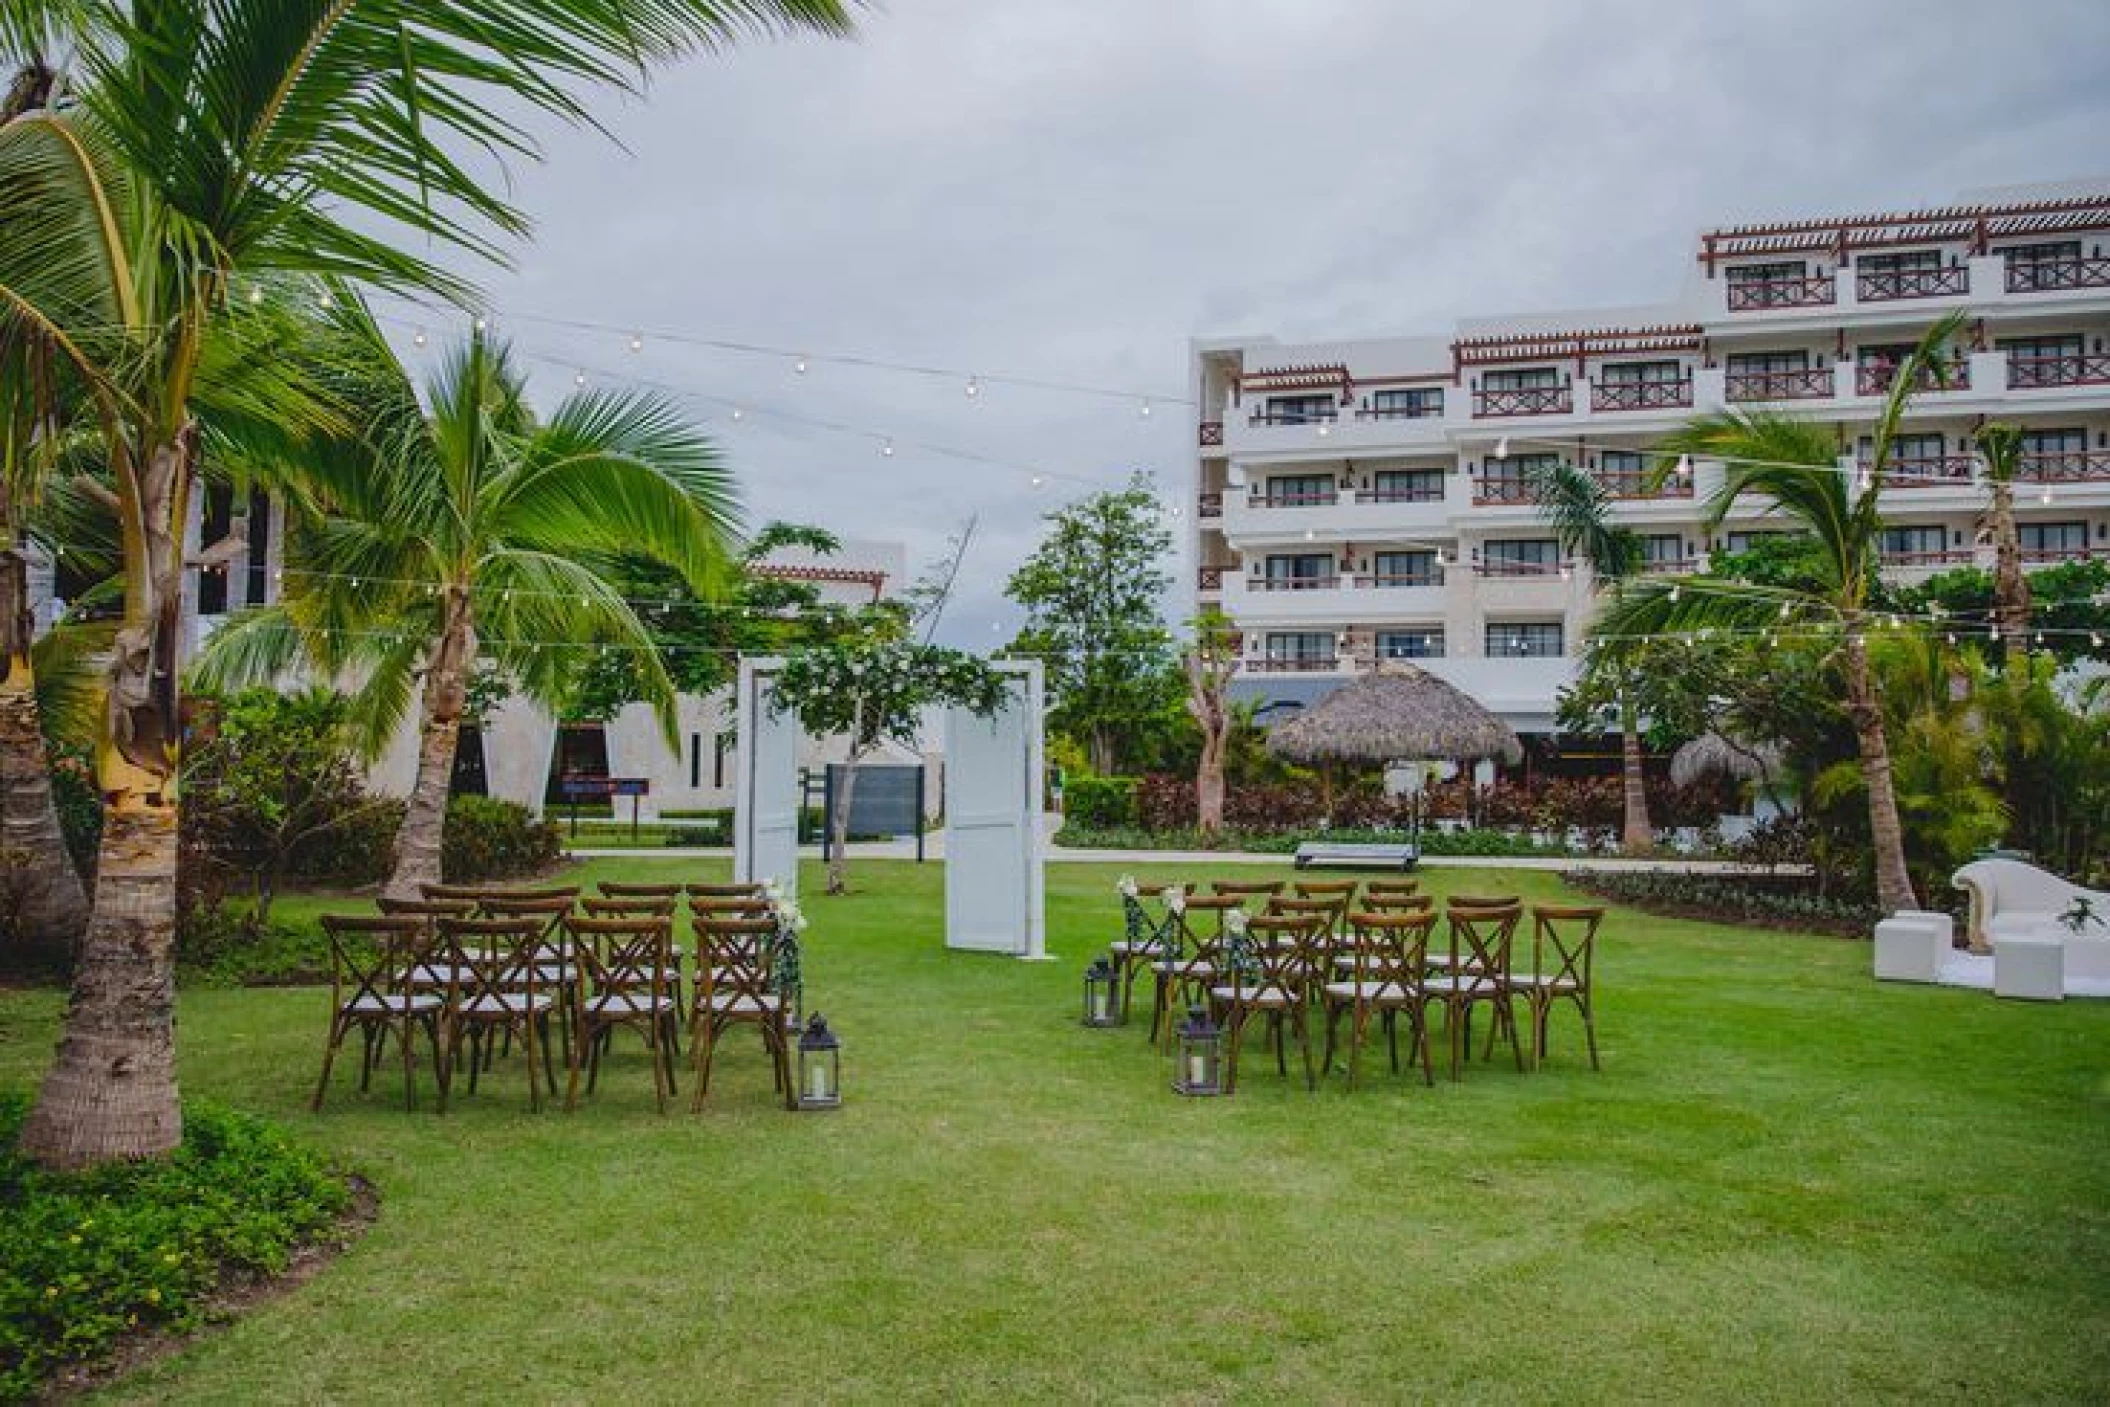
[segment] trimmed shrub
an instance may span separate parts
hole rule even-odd
[[[1808,881],[1767,876],[1707,876],[1667,869],[1617,872],[1572,872],[1562,875],[1567,884],[1603,898],[1661,915],[1859,938],[1868,938],[1885,911],[1871,899],[1820,894]]]
[[[96,1357],[127,1332],[192,1327],[224,1272],[265,1276],[284,1270],[291,1250],[325,1232],[348,1205],[348,1188],[319,1159],[261,1120],[197,1102],[186,1106],[184,1144],[169,1160],[117,1165],[78,1175],[47,1173],[13,1150],[28,1104],[21,1095],[0,1096],[0,1267],[0,1400],[29,1399],[53,1368]]]
[[[1068,780],[1065,795],[1065,818],[1069,823],[1092,828],[1113,828],[1133,826],[1138,822],[1138,779],[1130,777],[1079,777]],[[1190,785],[1189,790],[1189,811],[1191,820],[1192,798]]]
[[[559,860],[562,845],[558,828],[517,803],[481,796],[456,796],[449,804],[442,837],[442,874],[446,883],[472,883],[531,875],[547,869]]]
[[[338,887],[356,887],[379,883],[387,877],[392,865],[395,840],[406,810],[401,798],[367,796],[354,812],[348,815],[321,840],[301,846],[294,853],[290,872],[306,881]]]

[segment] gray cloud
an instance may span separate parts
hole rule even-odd
[[[1944,202],[1966,188],[2100,174],[2110,10],[2095,0],[2040,0],[2005,6],[1901,0],[1855,3],[1410,3],[1406,0],[1013,0],[889,0],[852,43],[789,42],[698,60],[660,78],[646,100],[605,114],[627,152],[590,133],[550,133],[547,164],[518,174],[517,195],[539,226],[513,272],[484,277],[500,319],[522,349],[1113,485],[1133,467],[1152,469],[1170,494],[1185,478],[1192,418],[1091,398],[994,387],[970,401],[960,385],[821,365],[801,379],[780,363],[655,342],[631,355],[620,340],[505,320],[506,309],[1179,395],[1188,335],[1268,331],[1292,338],[1443,331],[1455,317],[1646,302],[1670,295],[1689,267],[1693,231],[1719,221]],[[1083,485],[1059,480],[1036,493],[1023,475],[751,417],[719,425],[755,520],[781,515],[908,542],[912,562],[929,558],[969,513],[982,525],[945,634],[981,646],[1016,619],[1000,595],[1004,574],[1037,537],[1039,515]]]

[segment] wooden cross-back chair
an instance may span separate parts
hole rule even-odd
[[[1495,909],[1519,906],[1522,900],[1516,895],[1480,895],[1455,893],[1445,897],[1446,908]]]
[[[1266,881],[1214,881],[1211,885],[1211,892],[1216,895],[1238,897],[1249,899],[1264,899],[1280,895],[1286,886],[1284,880]]]
[[[706,1096],[716,1048],[730,1027],[750,1024],[760,1031],[765,1049],[772,1062],[775,1085],[790,1107],[796,1106],[782,996],[773,983],[777,952],[778,926],[774,918],[701,918],[692,921],[697,944],[697,968],[691,1012],[691,1040],[695,1087],[691,1110],[700,1111]]]
[[[596,897],[583,895],[578,902],[578,910],[581,916],[599,918],[671,918],[679,903],[679,897],[628,896]]]
[[[1362,905],[1364,911],[1376,913],[1404,913],[1433,912],[1434,899],[1428,895],[1405,893],[1374,893],[1365,895]]]
[[[1229,913],[1243,910],[1245,902],[1242,896],[1183,894],[1180,908],[1167,912],[1164,928],[1166,954],[1150,964],[1154,980],[1152,1018],[1150,1038],[1154,1043],[1162,1036],[1168,1047],[1174,1042],[1177,1016],[1188,1004],[1203,1000],[1220,971],[1221,949]]]
[[[1322,978],[1331,965],[1332,957],[1344,941],[1349,898],[1344,893],[1308,896],[1280,897],[1270,900],[1266,913],[1272,916],[1315,918],[1321,923],[1312,941],[1318,963],[1313,978]]]
[[[1299,1041],[1308,1090],[1316,1087],[1306,1010],[1306,985],[1320,952],[1323,918],[1315,914],[1277,913],[1249,918],[1245,936],[1227,939],[1216,982],[1210,989],[1211,1004],[1226,1023],[1227,1045],[1226,1090],[1235,1091],[1245,1027],[1255,1015],[1263,1016],[1276,1053],[1280,1072],[1287,1076],[1286,1045],[1292,1031]]]
[[[1154,919],[1144,907],[1139,897],[1123,893],[1121,897],[1123,916],[1123,937],[1109,944],[1109,952],[1120,987],[1119,1008],[1122,1021],[1126,1020],[1131,1008],[1132,992],[1136,976],[1150,964],[1168,958],[1175,945],[1173,935],[1175,927],[1172,915]]]
[[[1470,1020],[1474,1006],[1491,1006],[1494,1024],[1489,1037],[1489,1056],[1496,1037],[1506,1034],[1515,1053],[1518,1070],[1524,1069],[1522,1050],[1516,1029],[1510,971],[1514,935],[1521,915],[1521,905],[1474,907],[1453,903],[1447,913],[1448,952],[1441,971],[1424,979],[1426,1005],[1444,1007],[1449,1044],[1451,1079],[1458,1080],[1463,1056],[1470,1041]]]
[[[761,882],[733,882],[716,884],[691,883],[686,886],[687,893],[693,899],[727,899],[740,898],[767,899],[767,891]]]
[[[744,896],[692,896],[690,902],[692,917],[718,917],[722,918],[768,916],[774,911],[772,901],[759,895]]]
[[[474,1093],[480,1068],[489,1062],[501,1037],[509,1047],[515,1034],[523,1041],[531,1108],[540,1110],[544,1082],[553,1097],[556,1089],[550,1027],[552,1014],[566,1021],[563,969],[545,960],[543,923],[536,915],[511,918],[441,919],[440,929],[447,951],[451,987],[449,1003],[449,1069],[458,1067],[463,1036],[470,1038],[470,1092]],[[536,1076],[539,1053],[542,1079]]]
[[[443,917],[473,917],[477,905],[475,900],[464,898],[418,899],[404,899],[381,896],[375,901],[379,910],[384,916],[406,916],[422,918],[431,921]]]
[[[600,895],[606,899],[646,899],[679,901],[685,887],[680,883],[630,883],[610,881],[602,881],[597,886]]]
[[[1511,987],[1527,1000],[1532,1030],[1534,1067],[1544,1061],[1547,1051],[1547,1024],[1553,1006],[1563,1000],[1574,1002],[1581,1017],[1592,1070],[1600,1069],[1594,1026],[1593,966],[1595,940],[1606,909],[1598,906],[1535,905],[1532,909],[1532,958],[1529,970],[1511,972]]]
[[[1429,937],[1437,919],[1426,909],[1414,912],[1359,911],[1349,916],[1349,949],[1339,960],[1322,993],[1326,1017],[1326,1039],[1322,1071],[1331,1072],[1340,1018],[1350,1016],[1349,1088],[1358,1083],[1361,1052],[1372,1016],[1383,1018],[1393,1074],[1399,1073],[1397,1019],[1402,1012],[1408,1016],[1413,1044],[1410,1054],[1419,1054],[1426,1083],[1433,1084],[1425,1017],[1425,979]]]
[[[362,1036],[360,1090],[369,1089],[371,1075],[392,1036],[399,1044],[403,1068],[406,1108],[415,1109],[415,1043],[420,1031],[426,1035],[431,1052],[441,1111],[446,1107],[447,1071],[442,1045],[445,995],[421,988],[408,979],[411,970],[426,959],[434,936],[430,924],[418,916],[324,916],[321,921],[331,947],[331,1006],[324,1061],[311,1103],[311,1112],[320,1110],[338,1049],[355,1028]]]
[[[680,1019],[679,995],[672,977],[670,918],[661,915],[644,917],[573,917],[569,922],[580,970],[577,1013],[566,1108],[576,1107],[582,1065],[586,1067],[588,1095],[595,1092],[602,1058],[617,1027],[630,1027],[643,1037],[654,1071],[655,1095],[659,1111],[665,1114],[668,1096],[674,1092],[675,1035]]]
[[[1420,889],[1420,881],[1415,879],[1392,880],[1372,879],[1364,883],[1364,894],[1367,900],[1382,895],[1415,895]]]
[[[1351,879],[1335,881],[1299,881],[1294,884],[1294,893],[1301,898],[1340,898],[1345,905],[1352,905],[1360,885],[1359,881]]]

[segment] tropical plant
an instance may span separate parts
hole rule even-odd
[[[1138,473],[1124,489],[1094,494],[1047,515],[1048,535],[1007,580],[1006,595],[1027,609],[1027,623],[1011,646],[1012,653],[1042,658],[1047,669],[1051,726],[1084,739],[1095,771],[1108,776],[1119,770],[1126,731],[1159,715],[1178,689],[1172,638],[1161,617],[1159,601],[1170,582],[1161,564],[1171,545],[1148,477]]]
[[[1835,430],[1814,421],[1766,409],[1733,409],[1698,417],[1662,442],[1657,478],[1667,477],[1677,456],[1716,460],[1723,465],[1723,482],[1705,504],[1704,517],[1711,532],[1746,498],[1763,502],[1812,541],[1814,581],[1771,586],[1742,582],[1733,587],[1687,578],[1660,578],[1641,583],[1607,606],[1594,629],[1611,637],[1710,629],[1838,636],[1845,709],[1854,729],[1865,791],[1879,902],[1890,912],[1917,907],[1905,853],[1879,685],[1869,660],[1868,641],[1879,577],[1882,518],[1878,499],[1900,425],[1916,388],[1945,376],[1947,349],[1963,322],[1959,314],[1940,319],[1897,367],[1874,429],[1870,462],[1850,480],[1838,461]]]
[[[2005,650],[2026,650],[2030,611],[2030,588],[2022,568],[2019,536],[2013,508],[2013,487],[2022,452],[2023,432],[2018,426],[2000,421],[1981,426],[1973,435],[1983,461],[1988,500],[1985,522],[1995,550],[1993,622]]]
[[[568,697],[581,648],[622,649],[671,742],[675,732],[674,689],[651,634],[604,568],[623,555],[665,563],[702,600],[718,591],[733,505],[730,482],[712,447],[672,403],[649,393],[595,390],[576,392],[540,422],[526,405],[524,381],[504,345],[481,331],[440,360],[423,406],[362,309],[344,314],[372,350],[375,367],[364,392],[374,411],[357,436],[308,451],[287,478],[296,506],[286,540],[287,589],[277,605],[239,613],[214,634],[193,675],[201,687],[224,689],[276,679],[304,658],[328,677],[363,675],[357,707],[362,750],[375,757],[389,744],[420,691],[418,764],[385,893],[409,899],[441,878],[442,832],[458,743],[479,661],[489,660],[533,697],[555,708]]]
[[[1228,686],[1237,666],[1239,639],[1228,618],[1212,606],[1194,622],[1194,636],[1181,658],[1188,687],[1187,708],[1201,733],[1202,744],[1195,776],[1197,826],[1206,835],[1215,835],[1222,830],[1225,793],[1224,752],[1236,718],[1227,699]]]
[[[232,357],[219,384],[242,397],[249,430],[289,435],[343,428],[325,397],[289,378],[283,350],[241,336],[281,275],[326,275],[379,287],[467,299],[470,287],[436,260],[446,247],[488,257],[492,234],[518,235],[526,223],[491,180],[509,161],[536,155],[525,114],[590,123],[589,87],[635,88],[650,65],[755,32],[848,28],[840,0],[466,0],[439,7],[413,0],[219,0],[34,0],[9,6],[0,38],[21,59],[24,34],[59,29],[76,69],[46,85],[66,98],[0,124],[0,344],[59,369],[104,447],[124,546],[126,606],[113,651],[98,780],[107,801],[95,911],[82,946],[59,1054],[21,1137],[26,1152],[49,1164],[71,1166],[168,1152],[181,1137],[174,1069],[172,952],[180,726],[177,679],[183,542],[204,434],[193,402],[213,356]]]
[[[1614,607],[1643,564],[1644,548],[1637,532],[1612,520],[1612,498],[1600,480],[1573,464],[1561,460],[1533,469],[1527,483],[1543,517],[1554,530],[1561,553],[1580,556]],[[1639,714],[1633,696],[1632,680],[1642,662],[1638,643],[1600,634],[1588,641],[1583,662],[1583,674],[1600,678],[1613,701],[1621,737],[1623,798],[1622,849],[1631,854],[1645,853],[1654,846],[1648,809]]]
[[[811,648],[789,658],[772,685],[773,708],[795,715],[811,735],[843,735],[849,747],[829,822],[831,842],[826,891],[832,895],[847,891],[849,821],[859,765],[885,742],[915,749],[923,716],[933,706],[961,707],[983,718],[995,715],[1012,694],[1007,676],[976,656],[934,645],[884,639]]]

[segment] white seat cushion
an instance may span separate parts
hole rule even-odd
[[[1296,1004],[1298,999],[1295,995],[1275,986],[1236,988],[1225,986],[1211,988],[1211,996],[1218,1001],[1228,1003],[1236,1002],[1251,1006],[1274,1007],[1286,1007]]]
[[[1409,989],[1397,982],[1381,981],[1331,982],[1323,988],[1327,998],[1345,1001],[1403,1003],[1414,999]]]

